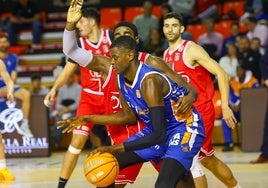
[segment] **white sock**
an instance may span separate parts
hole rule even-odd
[[[26,124],[28,124],[28,119],[25,119],[24,117],[23,122]]]
[[[4,168],[5,166],[6,168],[6,160],[4,159],[0,159],[0,170]]]

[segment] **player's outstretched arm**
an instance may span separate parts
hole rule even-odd
[[[122,107],[121,111],[116,112],[112,114],[102,115],[89,115],[71,118],[72,119],[63,120],[58,122],[58,128],[60,128],[64,127],[63,133],[64,132],[71,132],[74,128],[86,123],[90,122],[95,124],[104,125],[108,125],[106,124],[112,125],[116,125],[114,126],[121,125],[132,124],[136,123],[137,119],[136,115],[134,113],[129,107],[122,97],[120,97],[120,103]]]

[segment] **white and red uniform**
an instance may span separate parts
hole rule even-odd
[[[185,59],[185,57],[187,46],[191,41],[183,40],[177,47],[177,48],[171,51],[169,47],[165,52],[163,57],[164,61],[168,63],[172,68],[176,72],[186,79],[186,81],[190,83],[197,91],[198,97],[194,105],[197,110],[198,110],[202,117],[204,122],[205,130],[206,137],[200,152],[199,153],[199,160],[207,156],[214,154],[215,152],[212,145],[212,134],[214,125],[215,117],[215,112],[213,103],[214,87],[212,79],[210,73],[206,69],[201,66],[191,66]]]
[[[82,89],[81,94],[81,98],[77,110],[77,116],[89,115],[94,114],[104,114],[105,110],[104,95],[102,87],[104,81],[101,76],[100,73],[92,71],[80,66],[81,82]],[[111,44],[111,40],[109,36],[109,30],[101,30],[101,35],[99,40],[97,44],[94,44],[85,37],[80,37],[80,42],[82,48],[92,52],[95,56],[96,55],[110,56],[109,49]],[[93,126],[93,123],[87,123],[76,128],[73,132],[75,134],[83,134],[87,137]]]

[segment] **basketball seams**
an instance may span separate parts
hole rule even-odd
[[[114,155],[113,155],[109,153],[97,153],[92,156],[87,157],[84,163],[84,174],[89,183],[90,183],[98,187],[104,187],[109,185],[113,183],[115,180],[119,172],[119,165],[117,160]]]

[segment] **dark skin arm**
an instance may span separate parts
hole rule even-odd
[[[147,104],[149,108],[150,109],[156,107],[164,107],[164,102],[163,97],[169,90],[169,86],[165,82],[161,76],[154,74],[155,75],[150,75],[145,78],[142,84],[142,95]],[[151,117],[152,123],[152,127],[153,131],[152,133],[141,138],[135,141],[132,141],[138,144],[143,139],[143,143],[147,143],[147,147],[155,145],[161,143],[165,142],[166,133],[165,128],[165,124],[163,124],[153,121],[153,117]],[[116,145],[100,147],[94,150],[89,154],[92,155],[98,152],[108,152],[112,153],[123,152],[125,151],[125,148],[124,143]],[[142,149],[137,146],[138,147],[134,149]]]
[[[179,99],[177,103],[177,113],[185,114],[187,112],[192,108],[192,104],[194,103],[197,98],[197,93],[195,89],[188,83],[178,74],[173,71],[163,60],[163,59],[153,56],[149,56],[146,62],[148,65],[164,73],[171,79],[177,83],[177,84],[182,86],[188,90],[189,94]]]
[[[71,119],[59,121],[58,124],[58,129],[63,127],[67,127],[62,131],[65,132],[71,132],[75,127],[79,126],[88,122],[91,122],[95,124],[106,125],[106,124],[113,125],[121,125],[119,126],[126,124],[135,124],[137,120],[137,118],[133,111],[130,108],[120,94],[120,102],[122,106],[121,110],[112,114],[102,115],[89,115],[71,118]]]

